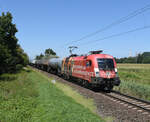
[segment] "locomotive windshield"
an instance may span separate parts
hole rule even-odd
[[[99,69],[108,70],[113,70],[114,68],[114,64],[113,59],[97,59]]]

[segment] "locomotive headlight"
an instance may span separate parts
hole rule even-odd
[[[95,76],[96,77],[100,77],[99,73],[99,69],[98,68],[94,68]]]
[[[118,75],[117,68],[115,68],[115,71],[116,77],[120,77]]]
[[[117,72],[117,68],[115,68],[115,72]]]

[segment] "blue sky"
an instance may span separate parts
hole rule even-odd
[[[145,6],[146,5],[150,4],[150,0],[0,0],[0,10],[5,12],[10,11],[14,17],[12,22],[16,23],[17,27],[19,31],[16,35],[19,40],[19,43],[28,55],[32,58],[44,51],[45,49],[50,48],[54,49],[58,56],[63,57],[69,55],[68,46],[70,46],[66,44],[72,41],[77,40],[86,35],[104,27],[136,10]],[[113,55],[115,57],[120,57],[129,56],[129,52],[132,52],[133,57],[137,53],[146,51],[150,51],[150,29],[143,30],[121,36],[112,38],[97,42],[87,44],[86,42],[98,39],[107,36],[134,29],[136,28],[150,25],[150,10],[149,10],[121,24],[115,26],[103,32],[96,34],[96,35],[81,41],[77,43],[73,43],[69,45],[79,45],[79,48],[75,52],[79,54],[84,54],[92,50],[104,49],[104,53]]]

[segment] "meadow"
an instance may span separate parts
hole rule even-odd
[[[61,84],[54,84],[50,81],[53,79],[47,77],[40,73],[36,71],[34,71],[28,68],[25,68],[24,70],[17,74],[5,74],[0,76],[0,121],[3,122],[22,122],[26,121],[31,122],[101,122],[105,121],[103,120],[96,114],[94,112],[95,107],[93,105],[92,101],[84,98],[70,89],[68,87]],[[65,94],[65,90],[66,90],[70,93]],[[85,101],[83,102],[87,104],[80,103],[80,101]],[[62,89],[65,88],[64,90]]]
[[[120,92],[128,94],[142,99],[150,101],[150,64],[119,64],[117,65],[118,69],[119,76],[121,80],[121,83],[119,87],[115,87],[115,90],[119,90]]]

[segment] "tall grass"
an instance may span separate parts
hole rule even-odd
[[[150,65],[148,64],[118,64],[118,69],[119,75],[121,79],[122,82],[121,83],[119,87],[115,87],[115,89],[133,96],[147,100],[150,100]]]
[[[5,74],[1,76],[0,77],[0,120],[6,122],[12,122],[25,121],[29,121],[31,118],[35,108],[37,107],[36,99],[34,98],[38,97],[38,92],[35,87],[35,84],[31,81],[27,71],[23,70],[21,73],[17,74]]]
[[[149,100],[150,102],[150,86],[148,85],[146,85],[138,83],[131,81],[122,81],[121,85],[120,86],[115,88],[117,90],[121,91],[123,93],[129,94],[133,96],[147,100]]]

